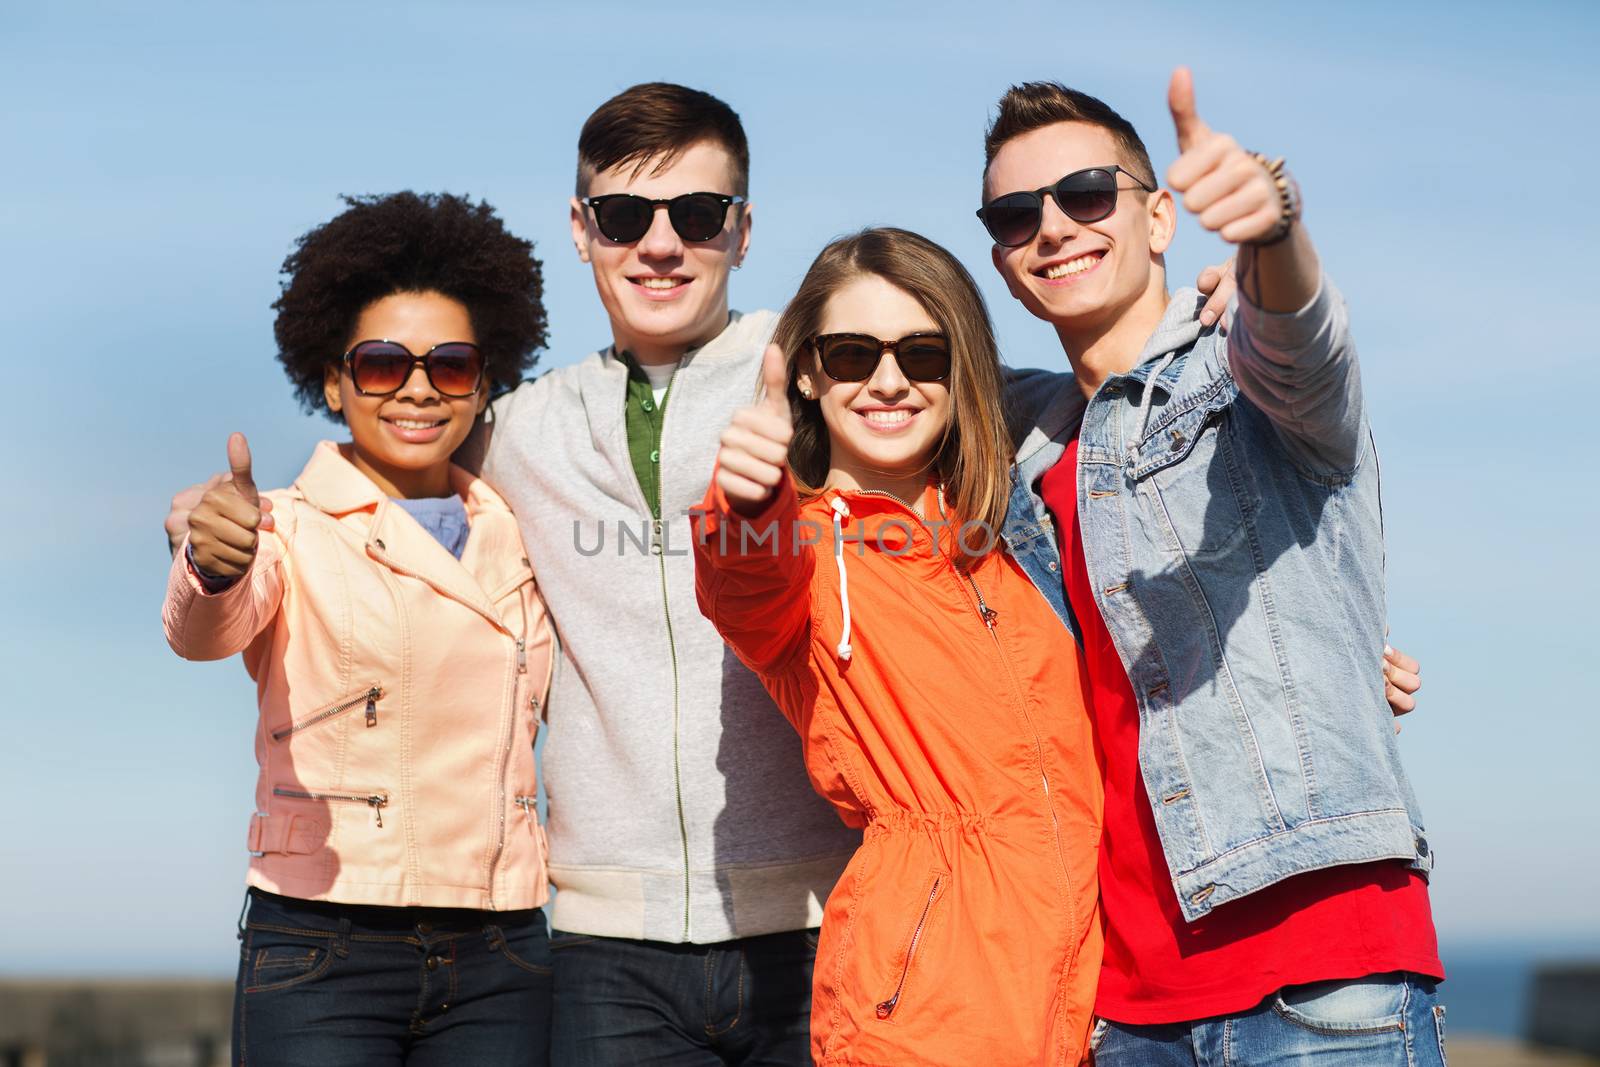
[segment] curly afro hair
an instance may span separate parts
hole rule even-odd
[[[447,194],[420,194],[406,191],[380,196],[345,196],[347,210],[299,238],[282,268],[285,275],[274,328],[279,357],[304,409],[342,421],[325,403],[324,368],[342,358],[361,312],[372,302],[397,292],[435,291],[460,301],[468,310],[485,363],[485,375],[493,394],[514,387],[534,364],[547,339],[541,269],[530,242],[510,234],[489,204]]]

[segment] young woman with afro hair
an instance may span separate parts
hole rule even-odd
[[[248,834],[250,861],[235,1002],[234,1065],[539,1065],[548,1059],[550,983],[544,836],[535,812],[534,744],[551,671],[552,634],[514,518],[497,493],[450,461],[493,393],[519,381],[546,339],[540,268],[530,243],[509,233],[489,206],[453,196],[403,193],[347,199],[347,210],[303,236],[285,262],[275,329],[279,358],[301,403],[346,424],[349,441],[320,443],[290,488],[258,492],[243,434],[227,441],[231,476],[214,482],[188,516],[187,535],[170,573],[163,623],[171,647],[188,660],[216,660],[240,653],[256,686],[258,776]]]

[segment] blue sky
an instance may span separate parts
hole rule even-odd
[[[755,242],[733,289],[736,307],[779,306],[827,238],[873,222],[908,226],[950,246],[981,279],[1013,365],[1062,366],[1055,338],[1005,295],[976,219],[982,131],[995,99],[1012,81],[1050,76],[1102,96],[1137,123],[1162,170],[1175,152],[1164,92],[1173,65],[1194,67],[1200,115],[1249,146],[1287,155],[1305,190],[1307,223],[1350,302],[1384,465],[1394,640],[1423,660],[1426,689],[1401,741],[1437,847],[1434,905],[1446,945],[1512,940],[1564,951],[1600,945],[1600,838],[1590,804],[1597,747],[1594,634],[1595,440],[1581,399],[1594,374],[1594,143],[1600,15],[1584,4],[1273,4],[857,3],[757,4],[282,3],[4,4],[0,14],[0,318],[13,453],[3,485],[19,511],[0,527],[0,662],[3,972],[229,972],[253,779],[253,689],[238,662],[187,665],[165,648],[158,617],[167,564],[159,526],[172,492],[222,466],[227,432],[248,432],[261,485],[286,484],[333,425],[301,415],[272,356],[270,303],[292,238],[338,211],[337,194],[438,189],[486,197],[543,256],[553,340],[543,365],[570,363],[608,340],[604,315],[566,234],[577,130],[594,105],[635,81],[673,79],[714,91],[741,112],[752,139]],[[1177,285],[1225,252],[1187,219],[1169,263]]]

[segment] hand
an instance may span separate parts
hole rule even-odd
[[[716,483],[735,511],[747,515],[759,514],[767,505],[775,488],[782,482],[786,470],[788,447],[793,435],[793,420],[788,398],[788,365],[782,349],[775,343],[766,348],[762,366],[763,396],[756,403],[738,410],[721,436],[717,462]]]
[[[1385,681],[1385,694],[1393,715],[1397,718],[1414,710],[1416,706],[1415,694],[1421,687],[1419,662],[1386,644],[1384,653],[1383,674]],[[1396,734],[1401,730],[1398,721],[1395,725]]]
[[[270,502],[261,499],[253,481],[250,452],[244,434],[234,433],[229,438],[227,448],[230,471],[228,476],[215,476],[187,517],[187,529],[194,565],[208,576],[220,578],[236,578],[246,573],[254,559],[259,540],[258,530],[271,528]],[[173,499],[175,513],[184,494],[193,492],[193,487]],[[173,519],[169,516],[169,534]]]
[[[219,473],[213,475],[204,482],[183,489],[172,498],[169,512],[164,525],[169,541],[169,553],[175,555],[189,533],[189,515],[199,505],[205,493],[226,480],[227,475]]]
[[[1235,272],[1235,260],[1231,257],[1221,264],[1206,266],[1197,277],[1196,286],[1200,292],[1208,297],[1198,316],[1202,326],[1208,327],[1222,319],[1238,287]]]
[[[1167,185],[1182,196],[1183,207],[1197,215],[1200,224],[1233,244],[1249,243],[1268,237],[1279,227],[1283,207],[1274,179],[1260,162],[1243,150],[1231,136],[1212,131],[1197,115],[1191,72],[1186,68],[1177,68],[1169,85],[1169,105],[1175,126],[1180,155],[1167,172]]]

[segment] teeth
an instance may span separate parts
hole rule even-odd
[[[425,429],[430,429],[442,424],[442,421],[427,421],[407,419],[391,419],[390,421],[399,428],[416,430]]]
[[[1098,261],[1097,257],[1090,255],[1084,255],[1065,262],[1053,265],[1044,272],[1044,276],[1048,279],[1053,280],[1086,271],[1095,266]]]
[[[665,278],[651,277],[647,278],[639,279],[639,284],[646,288],[657,289],[668,289],[677,287],[682,281],[672,278]]]
[[[892,411],[877,411],[867,412],[864,416],[868,422],[883,425],[893,425],[905,423],[911,418],[914,413],[908,410],[894,410]]]

